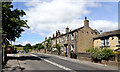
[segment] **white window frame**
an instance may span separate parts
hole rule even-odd
[[[74,40],[74,37],[72,33],[71,36],[71,40]]]
[[[103,38],[101,41],[101,46],[105,46],[105,40]]]
[[[68,40],[66,35],[66,42]]]
[[[106,43],[106,46],[109,46],[109,39],[105,39]]]

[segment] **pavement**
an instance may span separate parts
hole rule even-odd
[[[3,70],[3,72],[42,72],[40,71],[45,72],[49,72],[47,71],[51,72],[49,71],[54,72],[118,72],[118,67],[116,66],[106,66],[108,65],[98,64],[94,63],[85,61],[81,61],[77,59],[73,59],[66,57],[55,55],[48,54],[34,53],[25,53],[23,54],[18,54],[8,55],[10,59],[8,60],[7,64]]]
[[[8,54],[6,55],[10,58],[7,62],[7,63],[3,69],[3,72],[21,72],[20,64],[18,63],[17,56],[18,58],[17,54]]]

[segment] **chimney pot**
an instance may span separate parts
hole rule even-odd
[[[89,20],[87,20],[87,17],[85,17],[84,24],[85,27],[89,27]]]
[[[69,29],[67,25],[66,32],[67,34],[69,31]]]

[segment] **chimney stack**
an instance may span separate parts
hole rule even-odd
[[[45,40],[47,40],[47,37],[45,37]]]
[[[58,32],[56,30],[56,38],[58,36]]]
[[[60,30],[58,30],[58,35],[60,35]]]
[[[54,37],[54,32],[53,34],[53,39]]]
[[[84,24],[85,27],[89,27],[89,20],[87,20],[87,17],[85,17]]]
[[[66,32],[67,34],[69,31],[69,29],[67,25]]]

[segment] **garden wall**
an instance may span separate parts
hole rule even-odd
[[[77,59],[81,60],[90,61],[91,61],[90,54],[91,53],[78,53],[77,55]]]

